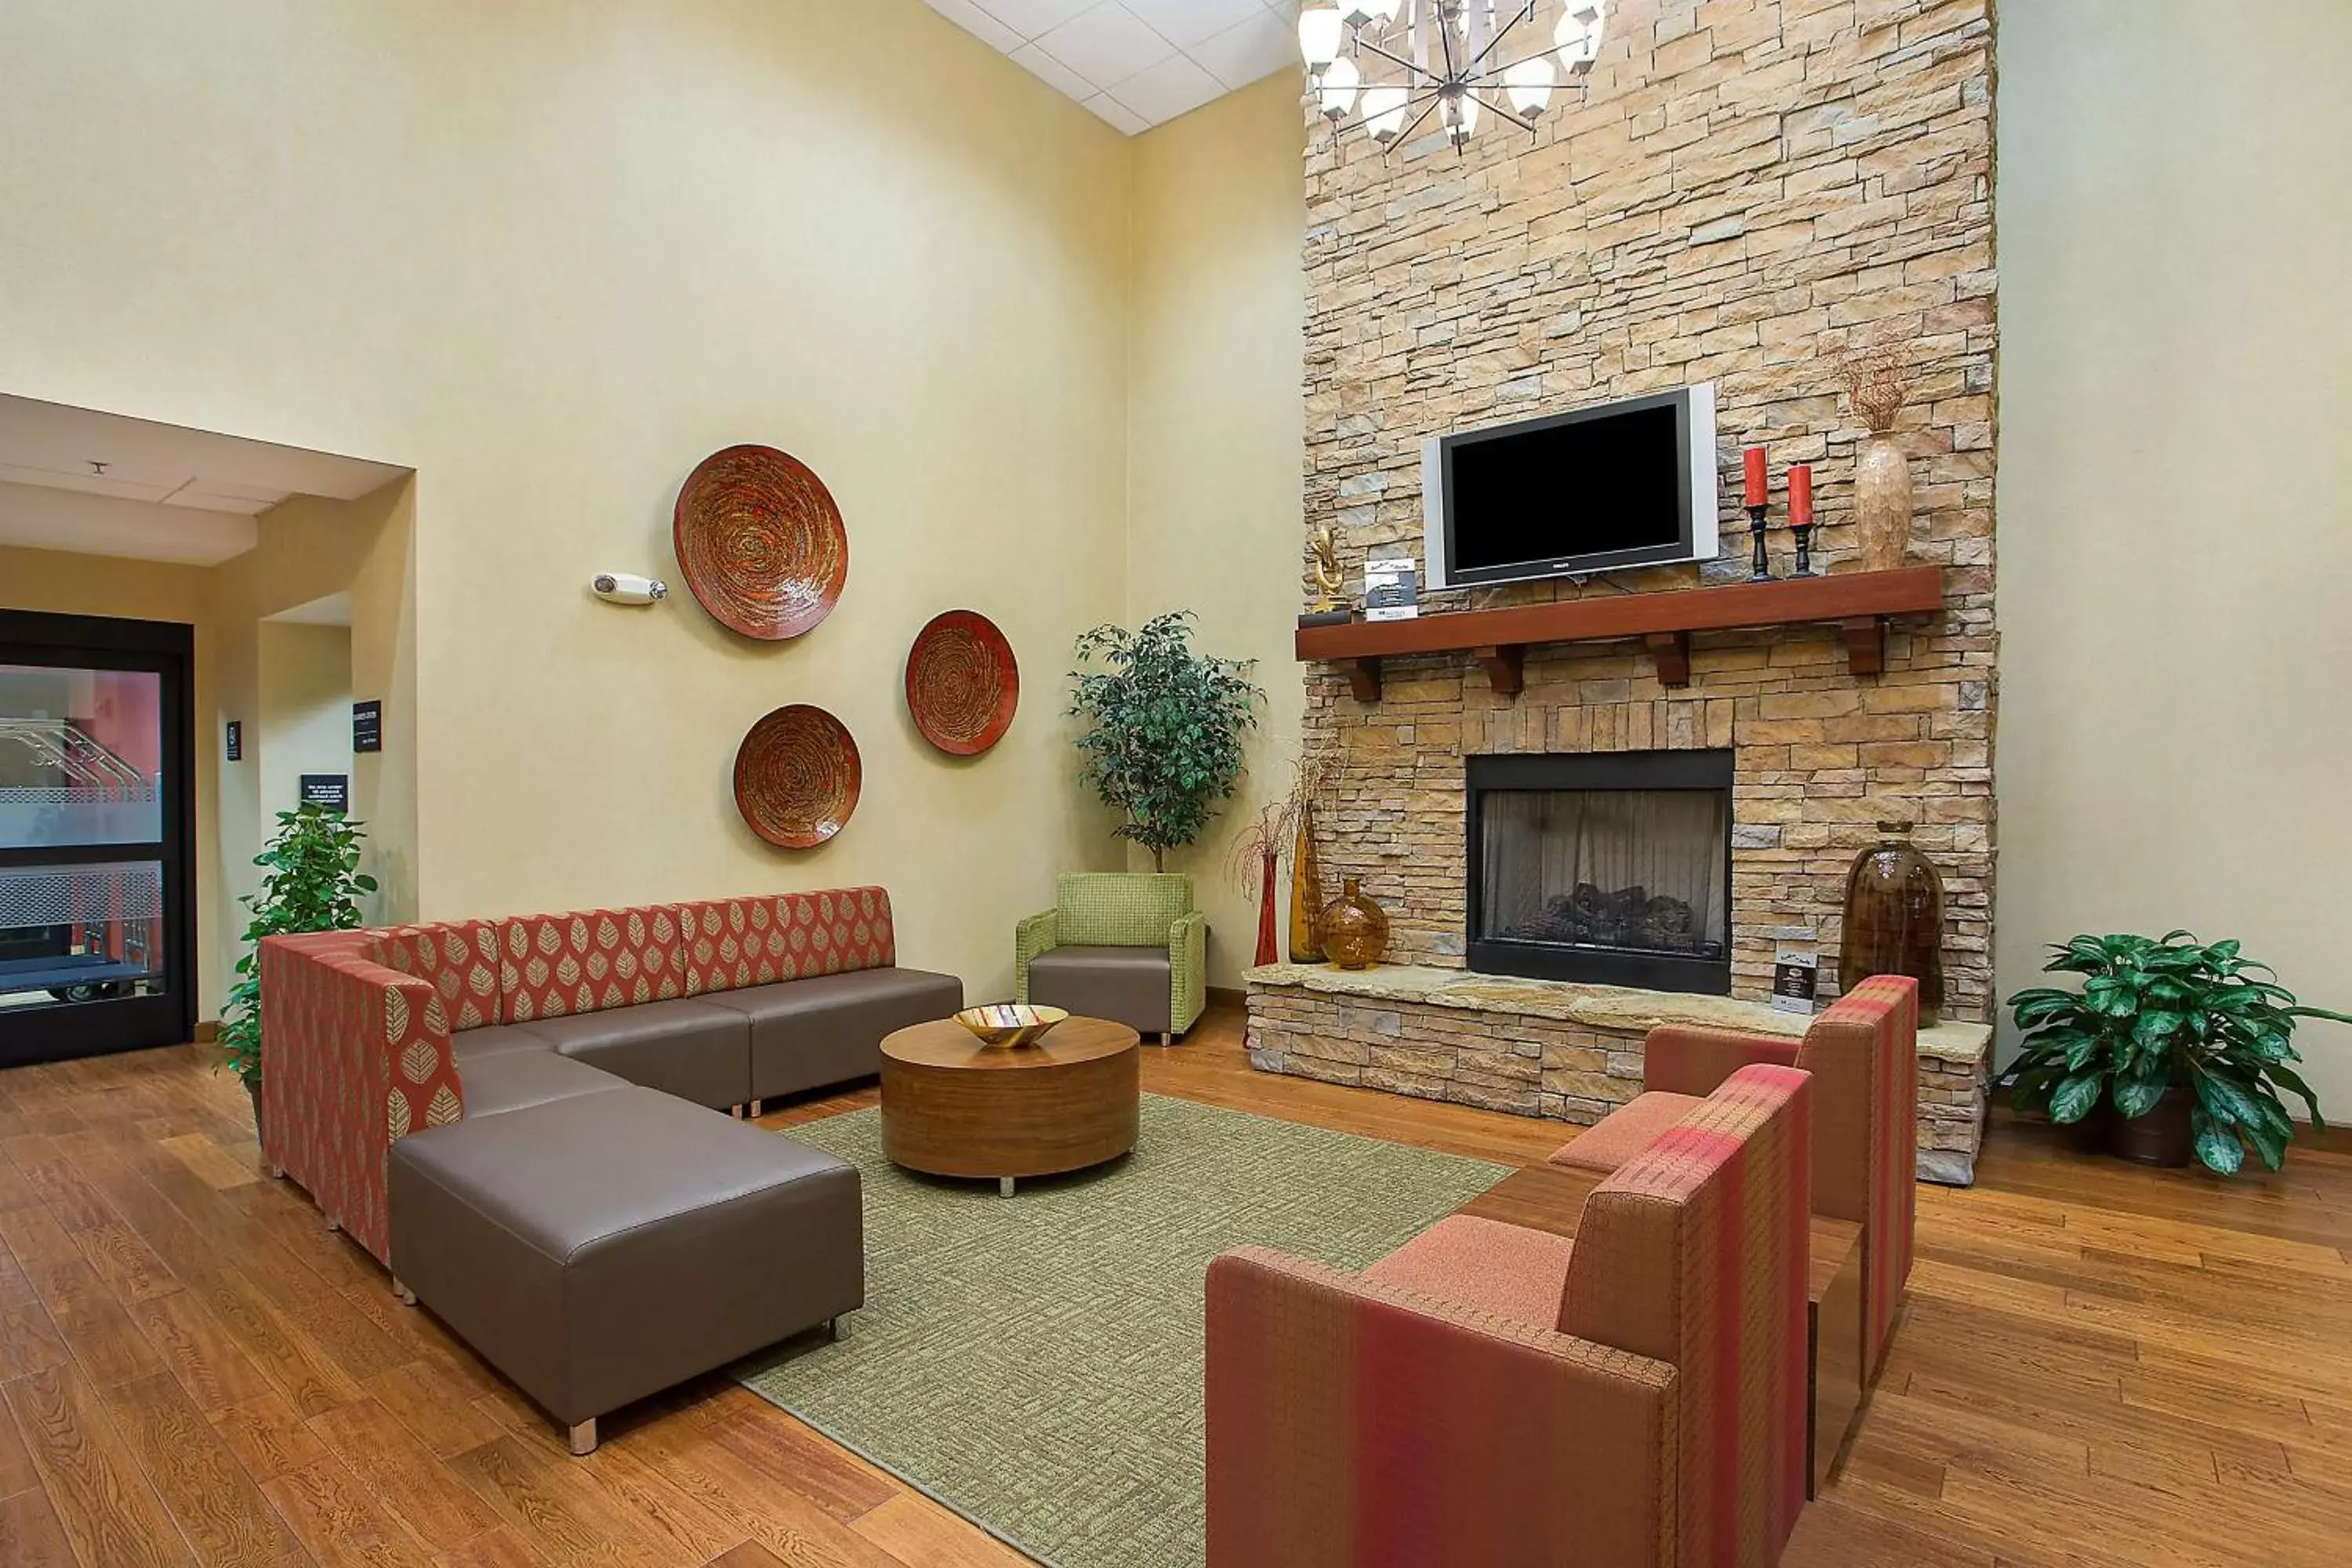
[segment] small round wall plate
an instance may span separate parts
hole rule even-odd
[[[734,766],[734,790],[739,809],[749,826],[764,839],[783,848],[813,848],[838,834],[855,811],[861,789],[862,768],[857,746],[846,728],[830,713],[810,705],[793,704],[772,710],[753,725],[739,747]]]
[[[934,746],[951,754],[970,756],[990,750],[1008,731],[1019,699],[1019,674],[1013,651],[1001,630],[986,617],[971,610],[950,610],[931,619],[918,635],[908,655],[905,680],[908,705],[917,728]]]
[[[697,466],[681,489],[674,513],[674,542],[683,578],[698,601],[718,620],[743,636],[780,641],[804,633],[823,620],[841,595],[849,563],[842,515],[825,486],[803,463],[772,447],[740,444],[716,452]]]

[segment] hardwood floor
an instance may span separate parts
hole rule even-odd
[[[323,1224],[298,1190],[260,1174],[241,1089],[207,1070],[208,1048],[186,1048],[0,1073],[0,1565],[343,1564],[488,1568],[567,1563],[900,1568],[1017,1564],[1026,1560],[730,1382],[709,1378],[605,1423],[606,1442],[590,1459],[571,1460],[559,1432],[423,1313],[394,1306],[375,1264]],[[1786,1564],[2016,1568],[2337,1563],[2352,1559],[2352,1152],[2298,1148],[2285,1173],[2228,1184],[2076,1156],[2043,1130],[2003,1123],[1971,1191],[1923,1188],[1912,1303],[1843,1473],[1806,1513]],[[1145,1089],[1507,1163],[1537,1161],[1562,1140],[1554,1125],[1251,1073],[1228,1012],[1180,1048],[1145,1052]],[[870,1087],[771,1113],[777,1127],[875,1100]]]

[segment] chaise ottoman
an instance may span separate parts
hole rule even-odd
[[[656,1090],[624,1087],[544,1102],[416,1132],[392,1145],[387,1175],[392,1270],[404,1300],[419,1300],[570,1431],[574,1454],[593,1450],[597,1416],[858,1308],[864,1301],[861,1193],[858,1171],[847,1162]]]

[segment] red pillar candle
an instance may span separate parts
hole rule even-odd
[[[1794,465],[1789,471],[1790,520],[1792,527],[1809,526],[1813,520],[1812,486],[1810,465]]]
[[[1745,470],[1745,506],[1760,507],[1767,504],[1766,449],[1760,446],[1746,447],[1744,456]]]

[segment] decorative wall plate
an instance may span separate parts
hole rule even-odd
[[[860,793],[863,771],[856,744],[845,727],[831,714],[811,705],[793,704],[772,710],[753,725],[738,749],[734,770],[734,789],[739,810],[753,831],[778,847],[795,849],[811,848],[836,836],[854,813]]]
[[[741,444],[716,452],[698,465],[680,489],[674,516],[674,542],[682,574],[694,596],[718,620],[744,636],[765,640],[782,640],[807,631],[823,620],[841,595],[848,566],[848,550],[841,513],[824,485],[803,463],[772,447]]]
[[[982,615],[968,610],[951,610],[934,617],[919,634],[909,653],[905,676],[907,700],[916,726],[925,738],[941,750],[960,756],[987,752],[1005,734],[1014,716],[1019,696],[1019,675],[1013,652],[1001,630]]]

